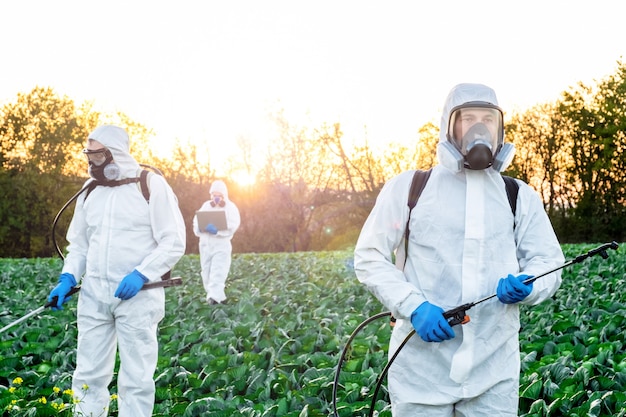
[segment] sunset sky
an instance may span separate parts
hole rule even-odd
[[[316,127],[324,123],[341,122],[347,141],[361,142],[366,136],[372,143],[410,142],[425,122],[438,119],[447,92],[458,82],[481,82],[494,87],[506,112],[557,99],[560,92],[580,81],[589,84],[614,72],[617,61],[626,57],[626,39],[623,20],[626,2],[619,0],[444,1],[301,1],[289,0],[243,1],[23,0],[0,3],[0,34],[3,46],[0,85],[0,105],[16,100],[16,94],[29,92],[36,86],[49,87],[79,103],[89,100],[105,112],[121,111],[156,131],[160,143],[172,143],[175,138],[200,143],[215,164],[237,150],[234,145],[240,136],[252,141],[261,149],[273,127],[266,114],[282,108],[291,123]]]

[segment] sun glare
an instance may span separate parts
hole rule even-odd
[[[240,186],[250,186],[255,184],[256,180],[256,176],[252,173],[244,171],[236,171],[231,177],[232,180]]]

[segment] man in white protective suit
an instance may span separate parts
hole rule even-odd
[[[117,350],[121,359],[117,380],[118,409],[120,417],[147,417],[153,414],[155,387],[153,378],[158,358],[157,326],[164,316],[165,302],[163,287],[140,291],[146,282],[160,281],[163,275],[170,271],[185,252],[185,227],[175,194],[162,176],[152,173],[148,174],[149,202],[142,194],[139,184],[140,166],[130,154],[129,138],[125,130],[116,126],[104,125],[97,128],[89,135],[84,153],[88,159],[90,182],[97,184],[91,191],[82,193],[76,201],[75,211],[67,233],[68,247],[58,285],[50,292],[49,301],[57,297],[57,303],[52,309],[61,309],[70,289],[81,282],[77,308],[78,341],[76,370],[73,375],[72,388],[76,401],[75,416],[108,416],[110,396],[108,388],[113,376]]]
[[[227,187],[223,180],[215,180],[210,187],[210,200],[204,202],[199,211],[224,211],[226,220],[226,227],[219,230],[215,224],[209,223],[201,230],[199,226],[198,215],[193,218],[193,232],[199,239],[199,247],[201,266],[201,276],[206,295],[206,301],[211,305],[223,303],[226,299],[225,284],[230,270],[232,253],[232,239],[240,225],[240,214],[236,205],[229,199]]]
[[[410,216],[407,204],[413,171],[403,172],[384,185],[362,230],[355,249],[355,270],[358,278],[397,318],[388,350],[391,356],[413,328],[417,332],[403,348],[389,369],[388,382],[393,417],[416,416],[517,416],[520,364],[518,332],[520,327],[518,304],[535,305],[551,297],[561,284],[560,271],[528,283],[522,281],[563,265],[563,254],[539,195],[524,182],[517,180],[519,186],[515,216],[508,201],[502,174],[513,158],[514,146],[504,142],[503,115],[493,90],[481,84],[459,84],[451,90],[444,105],[437,153],[439,158]],[[456,307],[494,294],[498,296],[472,307],[470,323],[451,327],[442,313]],[[406,222],[410,219],[410,231],[406,257],[403,243]],[[394,264],[394,254],[400,260],[398,268]]]

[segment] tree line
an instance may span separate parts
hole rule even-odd
[[[438,128],[433,122],[426,123],[416,134],[414,146],[391,144],[384,150],[376,150],[367,143],[347,148],[339,122],[310,127],[291,124],[280,110],[271,116],[278,132],[268,146],[263,166],[252,185],[240,185],[230,181],[228,171],[220,178],[211,165],[200,161],[199,149],[192,143],[178,143],[167,158],[156,156],[149,145],[154,133],[151,129],[121,113],[110,115],[95,111],[91,102],[79,104],[49,88],[37,87],[0,108],[0,257],[47,257],[56,254],[55,243],[62,249],[67,245],[64,238],[73,210],[73,205],[57,218],[60,209],[81,187],[87,178],[85,160],[81,153],[88,133],[101,123],[114,123],[125,127],[131,138],[131,150],[138,162],[157,167],[167,179],[176,194],[187,225],[187,253],[198,253],[198,242],[191,230],[191,221],[195,212],[209,196],[209,186],[215,179],[224,179],[228,185],[230,197],[240,208],[242,224],[233,241],[234,252],[274,252],[342,249],[353,245],[380,189],[388,179],[407,169],[426,169],[435,165]],[[561,242],[623,241],[626,228],[625,172],[626,122],[626,64],[618,60],[615,72],[591,85],[581,83],[563,92],[556,100],[505,116],[506,140],[516,145],[516,157],[506,174],[524,180],[539,192]],[[251,151],[243,145],[238,165],[251,170]]]

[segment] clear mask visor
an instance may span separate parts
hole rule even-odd
[[[96,166],[99,166],[106,162],[107,158],[113,158],[109,150],[105,148],[101,148],[95,150],[87,149],[83,149],[83,153],[87,158],[88,162]]]
[[[493,156],[503,141],[503,119],[501,111],[498,108],[491,105],[482,105],[475,106],[469,105],[466,107],[460,107],[452,111],[448,127],[448,138],[455,145],[462,155],[466,156],[471,148],[479,144],[483,144],[490,148]]]

